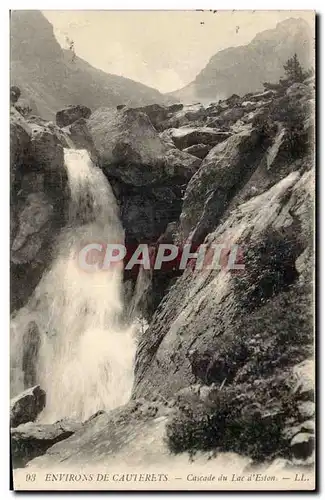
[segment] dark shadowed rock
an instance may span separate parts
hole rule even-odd
[[[15,188],[14,183],[15,182],[17,169],[19,169],[25,165],[25,163],[29,161],[30,153],[31,129],[29,125],[17,111],[16,109],[12,107],[10,115],[10,172],[11,188]]]
[[[64,164],[64,157],[63,148],[67,146],[65,135],[56,125],[39,120],[25,119],[20,115],[16,109],[12,108],[10,117],[11,127],[11,262],[11,304],[13,309],[19,307],[26,301],[38,282],[42,273],[51,260],[51,248],[56,235],[65,222],[67,202],[67,174]]]
[[[14,468],[20,467],[24,467],[28,462],[36,457],[43,455],[51,446],[69,437],[81,428],[83,424],[76,422],[67,420],[63,420],[52,424],[39,424],[31,422],[25,423],[18,426],[11,430],[11,449],[13,465]]]
[[[70,125],[64,128],[64,131],[72,141],[73,145],[76,149],[86,149],[89,153],[92,160],[95,164],[98,162],[98,155],[90,132],[88,126],[86,118],[81,118],[74,122]]]
[[[57,136],[47,128],[39,126],[35,124],[31,126],[32,130],[30,151],[33,161],[33,166],[40,170],[58,170],[63,168],[64,162],[64,156],[62,144]]]
[[[169,108],[167,108],[169,112],[174,113],[182,110],[184,106],[182,103],[175,103],[177,104],[173,104],[169,106],[167,107]]]
[[[87,106],[79,105],[71,105],[64,109],[57,112],[56,115],[56,124],[60,127],[64,127],[69,125],[78,120],[82,118],[88,119],[91,114],[91,110]]]
[[[162,122],[167,119],[170,114],[170,110],[167,108],[158,104],[152,104],[142,107],[136,108],[137,110],[142,112],[146,114],[149,118],[153,126],[158,130],[161,122]],[[177,109],[174,110],[177,111]]]
[[[18,215],[18,220],[16,234],[11,247],[11,257],[13,263],[18,264],[32,262],[35,258],[42,245],[44,240],[49,236],[51,229],[49,223],[53,213],[53,208],[49,201],[48,197],[42,192],[28,194],[24,206]]]
[[[207,127],[193,128],[187,128],[183,127],[185,128],[171,129],[169,133],[176,147],[182,150],[191,146],[199,144],[204,144],[213,146],[229,138],[231,134],[226,132],[219,132],[212,128]]]
[[[210,150],[211,150],[213,146],[204,144],[196,144],[194,145],[184,149],[183,152],[185,152],[194,156],[201,159],[205,158]]]
[[[19,87],[15,86],[11,86],[10,89],[10,102],[13,104],[17,102],[21,94]]]
[[[315,442],[315,437],[308,433],[299,433],[292,439],[291,444],[291,450],[295,458],[300,459],[306,459],[311,455],[314,450]]]
[[[28,389],[11,400],[10,405],[10,426],[14,428],[22,424],[29,422],[34,422],[39,414],[45,406],[46,400],[46,396],[45,391],[41,389],[39,385]]]
[[[23,348],[22,367],[24,374],[24,388],[35,386],[37,382],[36,377],[36,369],[41,341],[40,333],[37,324],[32,320],[27,326],[26,330],[23,336]]]

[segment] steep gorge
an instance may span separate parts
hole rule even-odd
[[[43,291],[36,301],[41,306],[44,287],[49,289],[48,302],[53,303],[53,277],[60,284],[60,255],[57,262],[56,237],[63,243],[79,218],[85,223],[84,215],[109,218],[108,179],[116,198],[126,240],[154,244],[159,240],[181,245],[187,241],[211,245],[220,242],[242,246],[244,253],[245,270],[241,275],[220,269],[196,271],[189,267],[181,274],[151,275],[139,313],[148,317],[149,327],[137,333],[134,378],[131,400],[122,407],[108,410],[127,401],[128,388],[122,389],[121,399],[109,406],[108,384],[99,401],[92,400],[92,390],[87,391],[87,383],[99,386],[101,377],[96,368],[98,360],[112,355],[112,344],[104,350],[107,332],[119,335],[105,314],[115,304],[108,293],[104,301],[83,283],[78,289],[77,308],[73,305],[68,287],[64,296],[59,294],[51,328],[58,330],[56,338],[78,344],[76,335],[85,332],[85,346],[79,352],[94,371],[87,374],[84,388],[67,383],[67,412],[53,413],[52,419],[74,415],[70,405],[75,390],[87,394],[85,411],[78,414],[82,420],[95,414],[69,437],[51,447],[44,455],[30,462],[29,466],[48,467],[52,464],[110,463],[117,457],[130,463],[165,463],[173,450],[175,463],[188,463],[187,452],[234,451],[243,468],[252,459],[270,464],[276,457],[285,457],[293,467],[296,463],[293,438],[305,433],[304,458],[310,459],[311,425],[314,409],[312,384],[313,362],[312,278],[310,269],[313,265],[313,138],[314,80],[285,89],[238,97],[207,106],[160,107],[161,119],[157,118],[157,107],[126,108],[115,110],[101,108],[86,118],[81,117],[63,129],[44,120],[37,125],[34,118],[24,118],[12,109],[12,125],[19,133],[12,143],[14,219],[13,258],[26,271],[14,275],[13,311],[28,303],[33,292]],[[230,422],[250,430],[253,422],[258,422],[257,451],[247,437],[220,435]],[[103,321],[94,328],[106,331],[98,354],[87,334],[93,304]],[[94,195],[84,205],[81,194],[90,169],[95,169],[97,181],[90,185]],[[261,449],[266,423],[274,432],[274,447],[269,450]],[[128,367],[118,360],[123,374],[132,367],[131,342],[120,348],[126,356]],[[212,439],[202,448],[206,433],[200,411],[211,418]],[[28,435],[15,427],[17,449],[28,441]],[[72,128],[84,137],[79,151],[69,150],[69,141],[78,148]],[[128,283],[134,289],[137,276],[125,276],[125,298]],[[34,380],[46,390],[51,405],[51,388],[43,386],[46,376]],[[193,144],[201,148],[200,157],[187,151]],[[61,213],[61,227],[53,223],[55,213]],[[63,185],[58,191],[58,181],[49,181],[60,174]],[[277,312],[275,325],[269,319],[271,310]],[[28,181],[35,170],[37,174],[38,183]],[[29,272],[36,277],[27,288]],[[195,431],[201,438],[197,441],[189,438]],[[40,262],[39,269],[34,266],[35,254]],[[290,407],[283,407],[282,395]],[[65,112],[68,118],[73,110],[69,108]],[[72,272],[71,281],[78,282]]]

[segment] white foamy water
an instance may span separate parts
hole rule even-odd
[[[100,409],[108,410],[123,404],[129,400],[133,379],[133,360],[135,352],[135,325],[125,325],[123,318],[122,281],[122,265],[105,271],[87,272],[79,268],[77,254],[81,247],[92,242],[116,243],[124,241],[124,233],[119,218],[115,197],[102,171],[93,165],[86,150],[66,150],[65,161],[68,174],[71,196],[68,225],[61,235],[57,245],[57,256],[48,272],[44,274],[27,306],[19,311],[12,323],[12,391],[18,394],[23,388],[23,375],[21,365],[23,348],[22,332],[32,319],[39,327],[41,338],[37,367],[37,381],[47,393],[47,403],[40,420],[51,422],[66,417],[74,417],[83,420]]]

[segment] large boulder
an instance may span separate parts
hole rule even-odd
[[[10,172],[11,188],[15,188],[14,184],[16,179],[17,168],[19,170],[27,163],[29,163],[30,153],[31,129],[29,125],[17,111],[13,106],[10,113]]]
[[[92,160],[95,164],[98,163],[98,154],[95,147],[94,142],[89,130],[86,118],[80,118],[68,126],[63,129],[64,132],[67,136],[71,142],[70,146],[76,149],[86,149],[89,153]]]
[[[83,424],[67,420],[63,420],[52,424],[39,424],[32,422],[25,423],[11,429],[11,444],[12,462],[13,468],[24,467],[28,462],[36,457],[43,455],[50,447],[59,442],[68,438],[83,426],[81,425]]]
[[[137,186],[142,186],[169,180],[172,184],[174,178],[182,178],[185,182],[193,175],[199,164],[199,159],[184,153],[175,154],[159,136],[147,115],[135,109],[124,108],[120,112],[106,108],[101,108],[93,113],[88,123],[96,148],[99,153],[101,165],[108,177],[114,177],[126,184]]]
[[[87,106],[81,105],[71,105],[66,108],[61,110],[56,113],[56,124],[60,127],[65,127],[82,118],[88,119],[91,114],[91,110]]]
[[[128,240],[140,243],[147,242],[153,244],[164,231],[169,222],[178,219],[181,209],[181,192],[180,188],[163,185],[145,189],[127,190],[120,192],[121,208],[121,217],[126,233]]]
[[[44,468],[56,466],[75,466],[84,463],[103,466],[115,466],[127,458],[128,464],[134,466],[148,466],[148,463],[159,463],[162,457],[168,457],[168,450],[163,438],[169,408],[165,405],[142,401],[131,402],[126,405],[115,409],[109,412],[99,412],[83,423],[83,426],[69,437],[51,446],[45,454],[29,462],[28,467]],[[140,454],[138,444],[142,449]],[[145,447],[140,445],[145,443]]]
[[[39,120],[25,119],[20,115],[16,109],[12,108],[10,118],[11,142],[11,278],[11,304],[13,309],[20,307],[26,301],[37,284],[45,268],[51,261],[52,246],[59,231],[65,223],[68,196],[67,189],[67,173],[64,164],[64,147],[66,147],[66,136],[56,125]]]
[[[200,228],[197,228],[197,238],[203,239],[211,227],[215,227],[225,210],[230,199],[229,193],[234,194],[234,190],[240,188],[253,172],[261,156],[262,152],[258,145],[261,139],[258,133],[253,129],[248,129],[231,137],[214,147],[204,159],[199,169],[191,179],[186,188],[181,217],[181,231],[185,240],[200,222]]]
[[[171,114],[171,116],[164,121],[159,123],[159,130],[164,130],[172,128],[176,128],[188,125],[192,125],[202,126],[206,117],[208,116],[208,112],[202,104],[197,103],[195,104],[185,105],[179,109],[175,112]]]
[[[22,424],[29,422],[34,422],[38,416],[45,406],[46,402],[46,394],[44,390],[38,385],[28,389],[11,400],[10,405],[10,427],[15,428]]]
[[[167,108],[158,104],[152,104],[150,105],[149,105],[137,108],[136,109],[146,114],[149,118],[152,124],[157,130],[159,129],[160,123],[167,119],[171,113],[171,111]],[[176,111],[179,109],[177,108],[174,110]]]
[[[40,170],[59,170],[64,164],[64,156],[62,144],[57,136],[46,127],[35,125],[32,126],[31,147],[31,153],[33,160],[33,165]]]
[[[53,208],[49,201],[48,197],[42,192],[36,192],[28,194],[23,207],[18,216],[18,220],[16,234],[12,244],[11,251],[12,262],[16,264],[20,264],[28,262],[32,262],[35,258],[42,245],[44,240],[48,238],[51,231],[50,223],[53,212]]]
[[[195,128],[189,127],[187,128],[184,127],[176,129],[171,129],[169,133],[174,143],[178,149],[183,150],[197,144],[202,144],[214,146],[219,143],[229,138],[231,134],[226,132],[220,132],[212,128],[206,127],[201,127]]]

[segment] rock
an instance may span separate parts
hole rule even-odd
[[[58,137],[47,128],[36,125],[31,126],[32,130],[30,150],[33,161],[33,165],[39,170],[46,170],[44,171],[64,169],[64,154],[62,145]]]
[[[286,92],[286,95],[291,98],[294,98],[299,99],[303,97],[307,97],[311,96],[310,88],[306,85],[302,83],[295,83],[289,87]]]
[[[212,148],[214,146],[202,144],[196,144],[187,148],[183,149],[183,152],[190,154],[197,157],[201,159],[205,158],[208,153]]]
[[[81,118],[88,119],[91,115],[91,110],[87,106],[79,105],[71,105],[66,108],[61,110],[56,113],[56,124],[60,127],[65,127],[71,124],[77,120]]]
[[[24,384],[25,388],[35,386],[37,382],[36,377],[36,369],[41,342],[41,338],[39,330],[37,324],[32,320],[27,326],[26,330],[23,336],[23,346],[22,367],[24,374]]]
[[[229,337],[234,322],[247,316],[247,306],[240,305],[242,294],[237,295],[236,288],[241,280],[235,280],[236,273],[216,270],[210,271],[187,268],[166,295],[138,346],[135,365],[135,379],[133,393],[134,398],[144,397],[151,398],[156,393],[165,397],[171,397],[179,390],[196,382],[192,367],[190,351],[197,350],[199,354],[207,352],[219,354],[225,341],[224,355],[219,359],[224,359],[225,375],[231,374],[230,382],[244,372],[242,367],[241,347],[236,336],[232,345]],[[294,172],[266,191],[234,209],[222,223],[207,236],[205,242],[207,246],[226,242],[230,244],[242,243],[253,249],[259,246],[259,238],[264,239],[280,223],[286,225],[282,213],[287,205],[292,206],[293,213],[301,206],[295,195],[300,178],[299,172]],[[255,348],[250,339],[249,348],[254,350],[267,341],[256,338]],[[219,170],[214,170],[208,183],[213,182]],[[191,181],[192,187],[200,188],[199,176],[195,183]],[[215,182],[217,187],[225,180],[223,176]],[[265,330],[259,331],[257,323],[256,334],[265,335]],[[210,372],[209,383],[217,375]],[[243,156],[238,154],[238,159],[242,167]],[[201,383],[205,383],[200,374],[196,373]],[[228,159],[226,173],[232,164]],[[274,337],[271,328],[268,341]],[[280,365],[283,372],[285,364],[284,359]],[[260,268],[257,272],[257,277],[263,272]],[[270,377],[270,389],[274,379]],[[307,416],[300,416],[305,420],[311,417]],[[270,307],[275,299],[270,299]],[[277,327],[281,330],[281,322]],[[234,137],[227,140],[234,141]],[[307,192],[304,199],[308,199]],[[294,267],[294,254],[292,263]]]
[[[230,107],[232,107],[236,105],[242,99],[236,94],[234,94],[225,100],[225,103]]]
[[[126,107],[126,105],[117,105],[116,108],[118,111]]]
[[[158,104],[152,104],[150,105],[144,106],[136,109],[141,112],[145,113],[149,118],[153,126],[158,130],[161,123],[168,118],[171,112],[178,111],[177,107],[173,111],[168,108],[165,107]]]
[[[36,458],[29,463],[28,467],[35,467],[72,466],[91,463],[94,467],[98,465],[111,467],[126,460],[130,466],[145,466],[149,463],[158,463],[162,457],[169,456],[166,444],[163,438],[168,414],[171,410],[165,404],[142,401],[133,401],[108,413],[102,413],[85,422],[83,426],[68,438],[51,446],[44,455]]]
[[[52,424],[38,424],[31,422],[20,425],[11,430],[11,448],[13,467],[16,468],[24,467],[28,462],[36,457],[43,455],[51,446],[69,437],[77,431],[82,428],[82,424],[73,421],[63,420]]]
[[[30,154],[31,129],[27,122],[19,114],[14,108],[11,108],[10,121],[10,174],[11,186],[13,189],[15,181],[17,169],[20,170],[25,164],[29,162]]]
[[[292,453],[296,459],[305,459],[309,457],[314,451],[315,439],[311,434],[303,433],[299,433],[292,439],[290,444]]]
[[[192,104],[190,105],[184,105],[182,109],[181,109],[165,120],[159,124],[159,130],[163,131],[163,130],[172,128],[176,128],[188,125],[188,124],[195,125],[197,121],[197,126],[201,126],[203,121],[208,115],[205,107],[200,104]]]
[[[176,148],[171,136],[171,130],[174,130],[172,129],[167,129],[160,133],[159,134],[160,139],[167,144],[169,148],[174,149]]]
[[[184,107],[185,106],[181,103],[177,103],[169,106],[167,108],[170,113],[175,113],[182,110]]]
[[[278,129],[277,133],[272,144],[269,148],[267,152],[267,159],[266,157],[267,165],[267,169],[271,169],[273,164],[277,164],[277,167],[283,161],[287,160],[287,156],[285,153],[285,149],[283,146],[288,137],[288,133],[286,129],[280,125]]]
[[[315,390],[315,363],[313,359],[308,359],[294,366],[293,371],[292,369],[293,376],[296,382],[294,386],[294,393],[297,393],[301,399],[313,399]]]
[[[12,107],[10,116],[11,126],[11,281],[11,305],[14,309],[22,306],[36,286],[46,266],[50,264],[52,256],[52,246],[58,232],[65,223],[66,217],[68,194],[66,189],[67,181],[67,174],[64,164],[63,148],[66,147],[66,136],[55,124],[45,123],[39,119],[32,121],[31,116],[27,121]]]
[[[35,115],[31,115],[27,117],[26,118],[26,122],[30,124],[30,126],[37,125],[41,126],[45,126],[54,122],[50,122],[47,120],[42,118],[42,117]]]
[[[206,127],[194,128],[187,128],[183,128],[173,129],[170,130],[170,135],[175,145],[178,149],[182,150],[191,146],[201,144],[199,143],[213,146],[229,138],[231,134],[224,132],[219,132],[211,128]]]
[[[243,117],[245,113],[245,109],[240,106],[236,107],[234,107],[223,112],[216,118],[216,123],[217,123],[222,126],[227,126],[229,127],[230,125],[235,123],[235,122]]]
[[[313,435],[315,434],[315,422],[312,420],[308,420],[298,425],[296,425],[292,427],[290,426],[283,430],[283,436],[287,439],[291,439],[295,436],[300,433],[309,433]]]
[[[12,262],[16,264],[20,264],[32,261],[36,256],[44,241],[48,236],[51,230],[49,223],[52,217],[53,209],[48,199],[43,192],[29,194],[23,207],[18,216],[18,221],[16,235],[12,243],[11,254]]]
[[[162,186],[153,188],[148,187],[144,190],[125,191],[125,195],[121,193],[120,197],[122,201],[121,212],[121,218],[125,229],[129,239],[141,243],[145,242],[154,243],[165,229],[169,222],[178,218],[181,210],[180,190],[175,187]]]
[[[10,426],[14,428],[22,424],[29,422],[34,422],[39,414],[45,406],[46,400],[46,396],[45,391],[41,389],[39,385],[33,387],[28,389],[11,400],[10,405]]]
[[[187,180],[192,176],[198,165],[198,159],[194,157],[169,148],[168,144],[162,141],[147,115],[135,109],[124,109],[119,112],[100,107],[91,117],[88,124],[99,156],[102,167],[109,178],[116,178],[126,184],[136,186],[142,186],[154,183],[167,181],[172,183],[174,178],[181,178]]]
[[[66,133],[76,149],[86,149],[89,153],[94,164],[98,163],[98,154],[95,147],[94,142],[88,127],[86,118],[80,118],[62,130]]]
[[[276,94],[277,93],[273,90],[267,90],[267,91],[260,93],[251,95],[250,97],[250,101],[256,101],[267,100],[274,97]]]
[[[21,94],[19,87],[15,86],[11,86],[10,89],[10,102],[13,104],[17,102]]]
[[[200,159],[192,155],[180,150],[172,148],[165,153],[164,164],[165,177],[169,185],[172,179],[178,179],[177,183],[180,184],[186,183],[194,174],[198,169],[201,163]]]
[[[253,130],[249,130],[233,136],[214,147],[204,159],[199,169],[189,182],[186,189],[181,217],[181,230],[185,240],[200,221],[201,242],[208,230],[216,226],[227,205],[228,193],[231,189],[233,193],[236,186],[242,185],[243,179],[251,175],[256,167],[256,162],[261,156],[261,151],[257,146],[260,136]]]
[[[298,408],[300,419],[303,420],[309,419],[315,416],[315,403],[311,401],[304,401],[298,405]]]
[[[245,112],[250,112],[256,109],[256,103],[251,101],[245,101],[241,103],[242,108],[246,109],[245,110]]]

